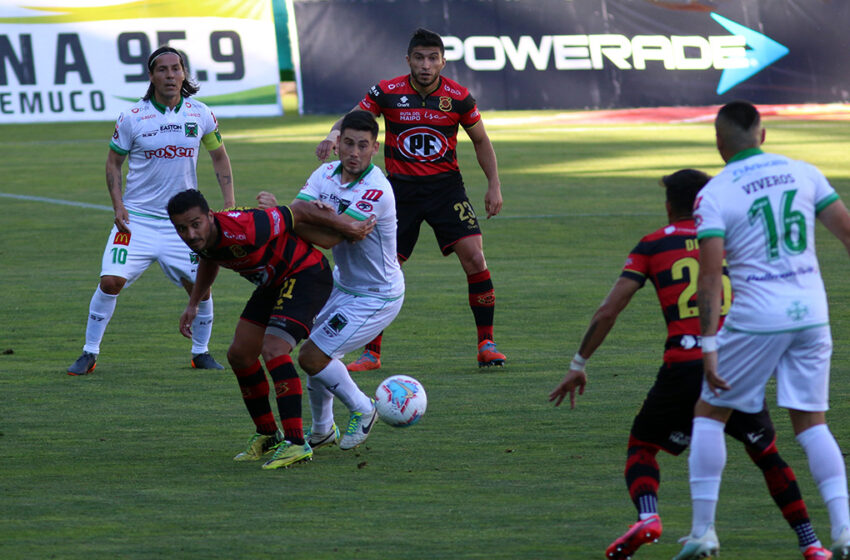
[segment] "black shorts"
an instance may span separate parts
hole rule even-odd
[[[698,399],[702,388],[703,367],[701,360],[676,364],[664,364],[659,370],[657,377],[632,425],[631,434],[636,439],[657,445],[672,455],[678,455],[684,451],[690,443],[695,403]],[[774,441],[775,431],[766,406],[759,413],[749,414],[733,410],[724,432],[752,448],[763,450]]]
[[[332,272],[327,262],[323,258],[323,262],[285,278],[282,284],[270,287],[257,287],[242,310],[241,319],[266,327],[268,332],[289,341],[293,346],[309,336],[316,317],[330,295],[333,285]]]
[[[453,252],[453,246],[460,239],[474,235],[481,235],[479,224],[474,210],[467,196],[460,174],[453,174],[447,177],[428,182],[413,182],[389,178],[395,195],[398,222],[397,241],[397,250],[400,261],[404,262],[410,257],[418,239],[421,224],[424,220],[431,226],[443,255],[447,255]]]

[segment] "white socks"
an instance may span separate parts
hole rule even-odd
[[[724,423],[705,417],[694,417],[689,459],[690,484],[693,507],[692,527],[691,536],[700,537],[714,523],[721,479],[726,460],[726,450],[724,434]]]
[[[344,364],[339,359],[331,359],[327,366],[317,374],[311,377],[309,381],[318,381],[328,389],[332,394],[340,399],[351,412],[369,412],[373,409],[369,397],[364,394],[354,382]]]
[[[797,441],[803,448],[807,456],[810,470],[828,510],[831,526],[833,540],[837,539],[843,527],[850,527],[850,509],[848,509],[848,494],[845,463],[839,447],[827,425],[821,424],[807,429],[796,436]]]
[[[106,329],[115,309],[118,295],[110,295],[103,292],[98,284],[90,302],[89,313],[86,330],[86,341],[82,351],[97,355],[100,351],[100,345]]]
[[[191,352],[193,356],[204,353],[208,351],[208,344],[211,336],[213,321],[213,299],[211,294],[209,299],[200,301],[198,307],[198,312],[192,324],[192,350]]]
[[[333,412],[333,395],[322,382],[318,381],[312,376],[308,375],[307,380],[307,387],[312,417],[312,425],[311,429],[313,434],[324,434],[329,433],[334,423]]]

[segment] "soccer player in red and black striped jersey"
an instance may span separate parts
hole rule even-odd
[[[341,220],[336,212],[318,204],[303,202],[263,209],[239,209],[213,213],[198,190],[186,190],[171,198],[166,209],[179,236],[200,258],[196,281],[179,325],[181,333],[188,338],[200,298],[209,290],[221,266],[234,270],[256,286],[240,317],[227,357],[239,383],[243,398],[257,430],[245,450],[233,458],[238,461],[259,460],[265,453],[274,450],[274,455],[262,467],[266,469],[275,469],[312,458],[312,449],[304,437],[301,406],[302,386],[290,355],[292,348],[309,335],[315,318],[330,295],[333,285],[331,269],[324,255],[310,244],[309,240],[328,248],[345,238],[354,241],[362,240],[374,227],[374,221]],[[349,402],[352,391],[369,402],[350,378],[328,389],[343,402]],[[269,401],[270,388],[259,360],[261,354],[273,381],[282,430],[278,429]]]
[[[495,298],[493,286],[484,256],[478,218],[467,196],[457,162],[456,152],[458,127],[462,126],[472,142],[478,162],[489,182],[484,202],[488,219],[501,211],[502,199],[496,156],[475,101],[466,88],[440,74],[446,64],[442,39],[436,33],[420,28],[411,37],[406,58],[411,73],[375,84],[355,109],[365,110],[385,118],[385,166],[395,195],[398,220],[398,257],[402,263],[410,257],[417,242],[422,221],[426,221],[433,229],[443,255],[456,254],[467,277],[469,301],[477,329],[479,367],[504,365],[506,358],[495,346],[493,332]],[[352,371],[379,369],[382,334],[367,345],[361,357],[347,367]],[[341,118],[333,126],[327,138],[317,146],[316,154],[323,162],[337,147]]]
[[[662,178],[667,197],[668,225],[642,238],[628,257],[620,277],[594,315],[566,376],[548,398],[558,406],[569,392],[571,408],[575,408],[575,391],[582,395],[587,381],[585,364],[613,327],[618,316],[648,279],[654,286],[668,329],[663,360],[655,381],[633,423],[629,437],[625,477],[629,493],[638,513],[638,522],[607,548],[606,557],[610,559],[627,559],[642,545],[655,542],[661,534],[662,526],[657,507],[660,474],[656,456],[660,449],[674,455],[680,455],[689,445],[695,404],[700,394],[703,374],[696,289],[699,251],[692,209],[697,193],[711,177],[692,169],[684,169]],[[743,443],[753,462],[762,470],[770,493],[786,520],[797,534],[800,547],[806,559],[823,558],[826,551],[816,537],[792,469],[780,456],[775,444],[776,435],[768,410],[764,409],[756,414],[734,413],[726,427],[726,432]],[[724,315],[731,302],[731,283],[724,276]]]

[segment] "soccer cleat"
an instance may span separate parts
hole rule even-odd
[[[716,557],[719,552],[719,542],[715,531],[712,524],[701,537],[695,537],[690,535],[679,540],[684,543],[682,550],[672,560],[694,560],[712,557]]]
[[[213,358],[209,352],[206,352],[192,356],[191,364],[192,368],[201,369],[223,370],[225,368]]]
[[[495,366],[501,367],[505,365],[506,356],[498,351],[495,344],[492,340],[484,340],[479,343],[477,356],[479,368]]]
[[[834,540],[830,549],[835,560],[845,560],[850,559],[850,527],[844,527],[841,532],[838,538]]]
[[[309,443],[299,444],[294,444],[288,441],[285,441],[278,445],[271,459],[266,462],[262,465],[262,469],[270,470],[280,468],[287,468],[295,463],[312,461],[313,452]]]
[[[90,374],[96,367],[97,354],[95,354],[84,351],[80,357],[69,367],[67,371],[68,375],[78,376]]]
[[[833,554],[825,548],[813,545],[810,546],[803,552],[804,560],[830,560],[833,558]]]
[[[318,449],[322,447],[336,444],[340,438],[340,433],[336,424],[333,424],[332,428],[327,434],[313,434],[311,430],[306,431],[304,435],[305,439],[313,450]]]
[[[284,442],[284,437],[280,430],[277,430],[275,434],[269,435],[256,433],[251,437],[245,450],[233,457],[233,461],[252,461],[259,460],[263,455],[276,448]]]
[[[338,443],[339,449],[346,450],[356,447],[365,441],[369,435],[377,417],[377,410],[374,399],[370,399],[372,406],[372,410],[366,413],[356,412],[351,413],[350,419],[347,430]]]
[[[645,519],[638,522],[630,526],[627,532],[613,542],[606,550],[605,555],[610,560],[628,560],[643,544],[657,543],[662,531],[662,524],[659,516],[655,514]]]
[[[373,352],[374,351],[364,349],[364,351],[358,359],[351,363],[346,365],[347,370],[350,372],[357,372],[375,370],[379,369],[381,367],[380,354]]]

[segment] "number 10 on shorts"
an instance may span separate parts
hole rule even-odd
[[[111,250],[113,264],[126,264],[127,254],[126,248],[120,247],[113,247]]]

